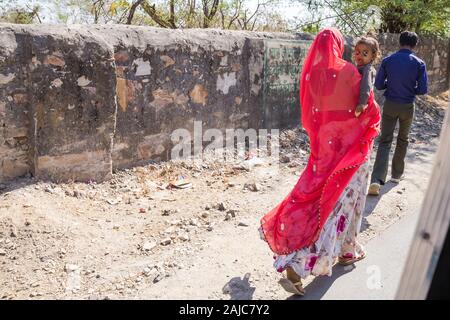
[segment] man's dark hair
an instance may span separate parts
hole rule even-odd
[[[414,32],[409,31],[405,31],[400,34],[400,38],[399,41],[401,46],[407,46],[413,48],[417,45],[418,41],[418,37],[416,33]]]

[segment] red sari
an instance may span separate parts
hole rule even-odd
[[[280,255],[285,255],[309,246],[316,241],[323,226],[341,194],[361,164],[367,161],[375,138],[379,134],[380,112],[372,92],[368,101],[368,106],[359,117],[355,117],[354,112],[358,101],[361,76],[354,65],[342,59],[344,48],[344,40],[338,29],[328,28],[321,31],[316,37],[305,60],[300,79],[300,96],[302,124],[309,136],[311,152],[308,162],[293,190],[274,208],[261,219],[261,229],[272,251]]]

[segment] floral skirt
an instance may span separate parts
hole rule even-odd
[[[369,175],[369,160],[361,165],[359,169],[343,192],[325,223],[317,241],[307,248],[295,251],[288,255],[275,255],[274,267],[280,272],[284,271],[289,265],[300,277],[305,278],[310,275],[326,275],[331,276],[332,272],[332,267],[338,256],[348,258],[356,258],[360,256],[364,253],[362,245],[359,244],[356,239],[360,229],[365,205],[367,188]],[[264,236],[260,227],[260,236],[264,241]]]

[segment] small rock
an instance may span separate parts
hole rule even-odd
[[[80,267],[74,264],[66,264],[65,267],[65,271],[68,272],[74,272],[78,270],[79,268]]]
[[[219,202],[221,203],[216,204],[214,208],[220,211],[225,211],[226,209],[225,204],[223,202]]]
[[[237,210],[231,209],[230,208],[227,212],[227,215],[228,213],[231,217],[235,218],[233,217],[236,217]]]
[[[238,226],[248,227],[248,224],[242,221],[241,220],[238,224]]]
[[[203,217],[201,218],[206,218],[210,215],[206,212],[203,212],[201,216]]]
[[[6,251],[4,249],[0,249],[0,256],[5,256],[6,255]]]
[[[211,226],[209,226],[205,229],[208,231],[213,231],[213,227]]]
[[[174,213],[176,211],[168,209],[164,209],[162,212],[162,216],[169,216],[169,215]]]
[[[80,191],[76,190],[73,191],[73,196],[77,198],[82,198],[84,194]]]
[[[399,190],[396,192],[399,194],[403,194],[403,191]]]
[[[179,236],[178,239],[180,239],[182,241],[189,241],[190,239],[188,234],[183,234]]]
[[[199,227],[201,225],[198,219],[194,218],[191,218],[189,223],[190,223],[191,226],[194,226]]]
[[[283,163],[288,163],[292,160],[291,159],[290,157],[286,155],[282,155],[280,158],[280,162]]]
[[[156,283],[162,280],[163,279],[163,275],[161,274],[159,274],[154,278],[153,283]]]
[[[251,191],[256,192],[261,190],[261,186],[257,183],[251,182],[253,183],[245,183],[244,188],[245,189],[247,189]]]
[[[139,211],[141,213],[146,213],[146,209],[144,208],[140,208]]]
[[[146,277],[155,276],[159,272],[154,268],[145,267],[143,271],[143,273]]]
[[[142,249],[145,251],[150,251],[154,248],[156,247],[156,242],[152,241],[147,241],[143,244]]]
[[[65,190],[65,195],[73,197],[73,191],[67,190]]]
[[[173,241],[169,238],[166,238],[164,239],[159,243],[164,246],[168,245]]]
[[[17,237],[17,231],[15,227],[11,228],[10,232],[10,236],[13,237]]]
[[[181,220],[176,219],[169,222],[171,225],[181,225],[182,224]]]
[[[164,232],[167,233],[172,233],[176,231],[176,230],[175,226],[171,226],[167,228],[166,228]]]

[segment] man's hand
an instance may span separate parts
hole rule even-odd
[[[364,111],[367,106],[366,104],[366,106],[362,105],[358,105],[356,108],[355,112],[355,116],[358,117],[360,116],[363,111]]]

